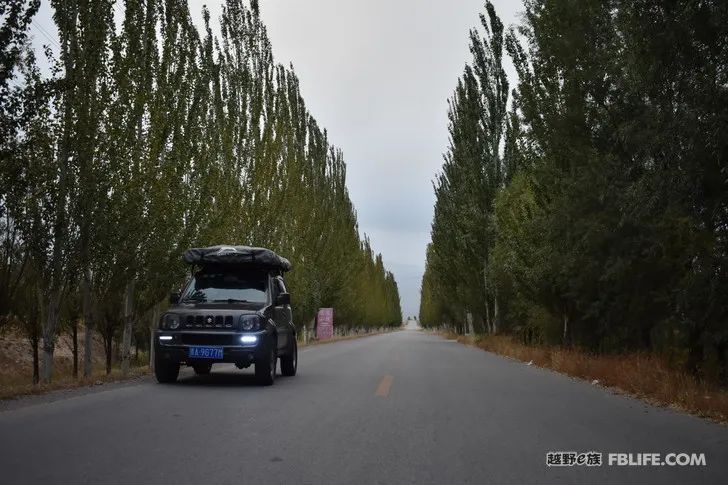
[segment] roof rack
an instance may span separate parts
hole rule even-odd
[[[238,246],[219,245],[203,248],[191,248],[186,251],[183,256],[184,262],[191,265],[231,265],[261,268],[269,268],[278,269],[284,272],[291,270],[291,264],[287,259],[280,256],[270,249],[246,246]]]

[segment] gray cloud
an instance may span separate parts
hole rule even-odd
[[[361,230],[369,234],[376,250],[381,251],[388,266],[396,275],[401,290],[403,309],[406,315],[417,314],[419,305],[419,291],[434,202],[431,182],[440,167],[447,144],[447,101],[470,54],[468,50],[468,31],[479,23],[478,14],[484,11],[484,0],[437,1],[433,0],[267,0],[261,2],[261,9],[278,61],[293,64],[301,80],[302,92],[312,113],[329,131],[331,141],[343,149],[348,166],[348,186],[359,216]],[[494,1],[497,10],[506,25],[516,22],[516,15],[522,8],[521,1]]]

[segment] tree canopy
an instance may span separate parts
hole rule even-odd
[[[295,268],[287,278],[296,310],[295,321],[300,327],[312,319],[319,307],[335,307],[339,326],[374,327],[401,325],[398,285],[366,237],[360,237],[355,210],[347,193],[345,159],[307,109],[293,68],[276,64],[256,1],[225,0],[220,23],[220,38],[212,34],[210,13],[204,10],[204,28],[198,29],[192,21],[186,0],[110,1],[52,1],[60,47],[49,74],[40,72],[25,33],[38,2],[12,2],[7,23],[0,30],[3,133],[0,172],[0,226],[4,255],[0,270],[2,313],[42,331],[45,381],[51,378],[53,349],[68,308],[80,301],[85,326],[103,334],[110,366],[111,342],[123,333],[123,359],[128,360],[128,340],[137,332],[140,342],[168,293],[186,279],[181,256],[187,247],[230,244],[265,246],[288,258]]]
[[[513,333],[529,341],[579,346],[598,352],[647,350],[665,355],[700,376],[728,380],[728,188],[728,43],[728,5],[719,1],[697,2],[526,0],[523,21],[504,35],[490,2],[481,20],[486,36],[470,35],[473,58],[460,78],[450,104],[450,143],[441,174],[434,183],[437,197],[422,292],[421,322],[466,331],[466,315],[471,314],[476,328]],[[498,73],[504,44],[519,76],[507,112],[498,76],[481,76],[485,66]]]

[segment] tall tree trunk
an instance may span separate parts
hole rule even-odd
[[[112,350],[113,340],[113,334],[110,332],[105,332],[104,339],[104,345],[106,365],[106,375],[111,374],[112,360],[112,356],[113,348]]]
[[[567,346],[568,346],[568,328],[569,318],[567,314],[563,314],[563,330],[562,345]]]
[[[127,284],[125,289],[124,314],[124,324],[122,346],[122,358],[121,369],[124,376],[128,375],[130,365],[131,341],[133,326],[133,308],[134,286],[134,280],[132,279]]]
[[[150,333],[150,337],[149,362],[149,368],[151,372],[154,372],[155,349],[154,344],[154,340],[155,336],[154,334],[154,330],[152,329]]]
[[[39,365],[39,336],[37,332],[34,332],[30,339],[32,349],[33,361],[33,379],[32,381],[34,385],[38,384],[40,380]]]
[[[485,259],[483,265],[483,274],[484,290],[485,312],[486,325],[489,333],[493,333],[490,315],[490,311],[488,299],[488,291],[487,268],[487,259]]]
[[[493,334],[497,333],[499,325],[499,304],[497,287],[494,286],[494,304],[493,327]]]
[[[53,359],[55,347],[59,317],[59,308],[61,292],[59,289],[51,289],[46,299],[46,313],[42,330],[43,342],[43,358],[42,381],[45,383],[50,383],[52,379],[53,369]]]
[[[34,386],[40,383],[40,365],[39,350],[41,331],[43,324],[42,297],[42,293],[39,288],[36,296],[37,300],[37,304],[31,309],[30,322],[32,322],[32,326],[29,326],[27,337],[31,347],[33,359],[33,375],[32,382]]]
[[[85,269],[81,283],[82,297],[82,309],[85,329],[84,342],[84,378],[90,378],[93,371],[93,335],[94,323],[92,303],[90,276],[90,270]]]
[[[73,377],[76,378],[78,377],[78,319],[74,318],[72,322],[72,341],[73,349],[72,347],[73,361]]]
[[[155,331],[158,319],[159,319],[159,304],[155,304],[153,308],[153,313],[152,320],[150,328],[150,339],[149,362],[150,371],[154,372],[155,354]]]

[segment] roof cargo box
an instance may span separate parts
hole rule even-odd
[[[271,250],[263,248],[244,246],[230,246],[220,245],[204,248],[192,248],[187,250],[183,255],[183,259],[187,264],[204,266],[207,265],[236,265],[259,268],[269,268],[278,269],[282,271],[290,271],[291,265],[287,259],[280,256]]]

